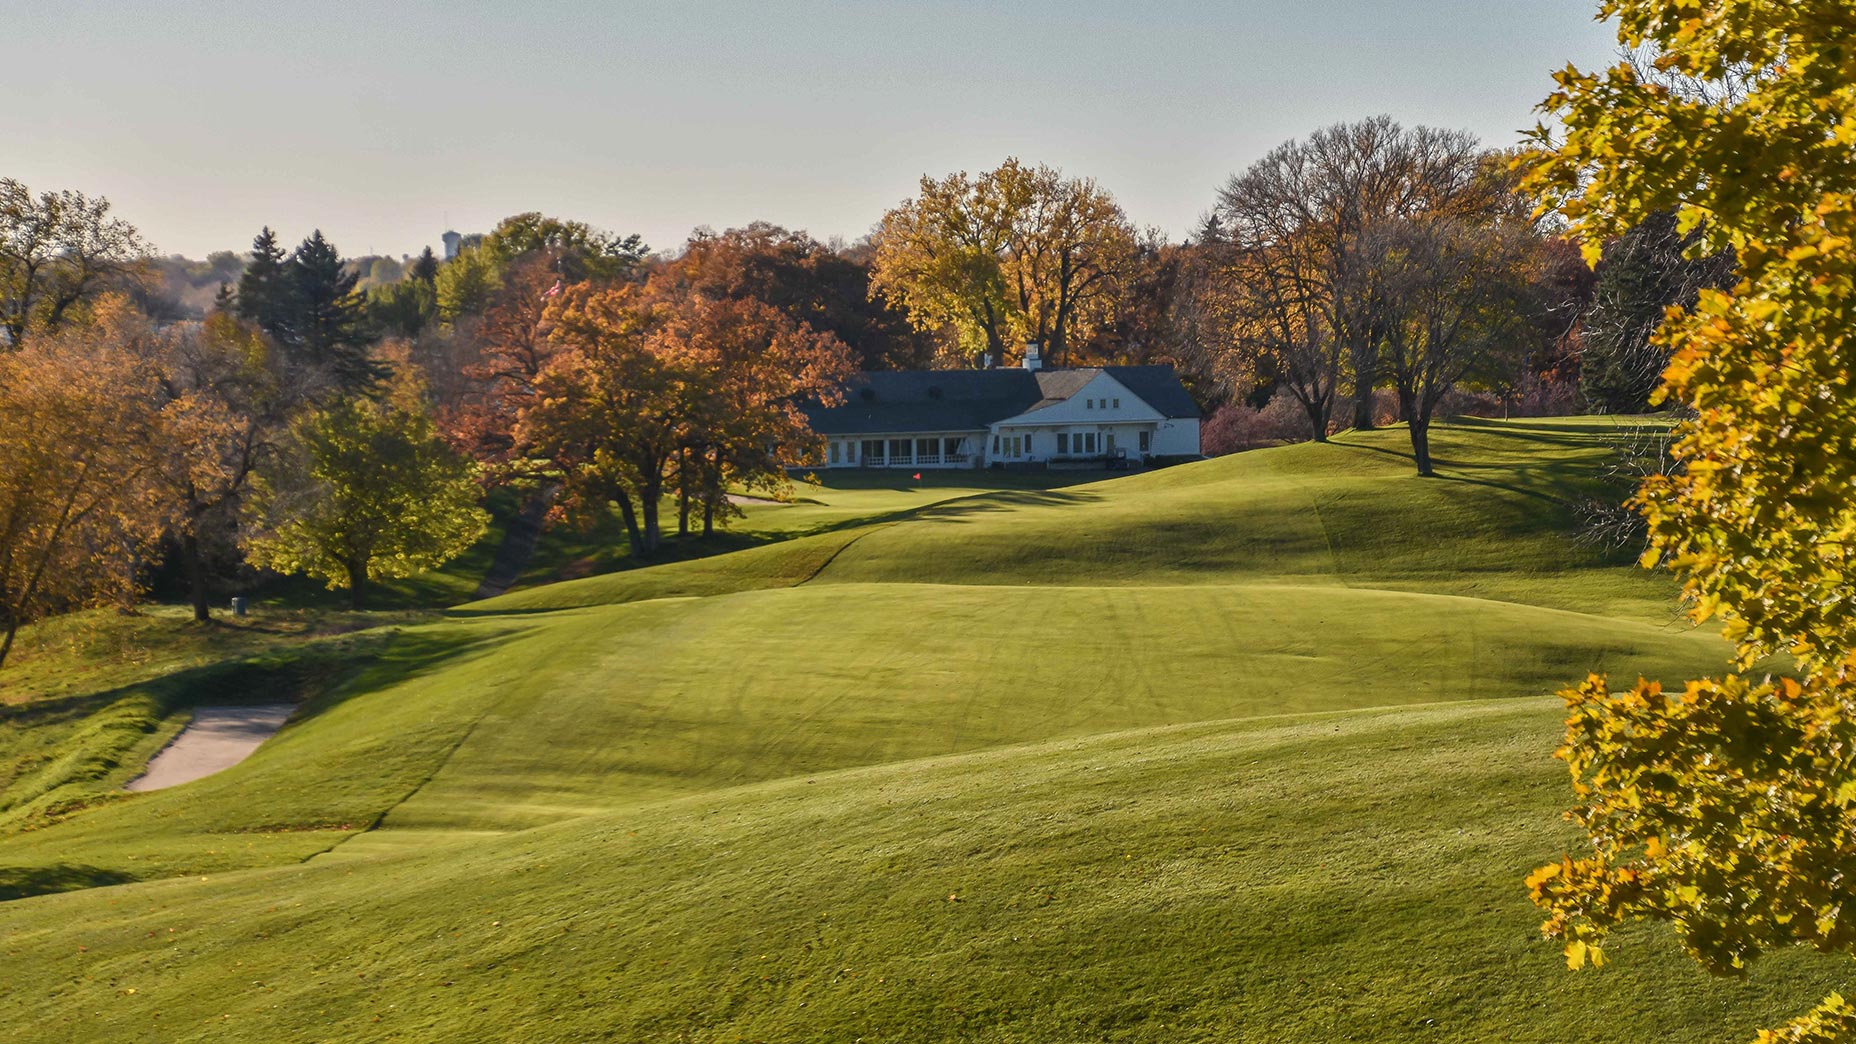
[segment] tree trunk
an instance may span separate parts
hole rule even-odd
[[[1418,475],[1427,477],[1435,475],[1428,442],[1428,431],[1431,419],[1429,409],[1420,409],[1412,412],[1409,429]]]
[[[622,494],[617,501],[622,519],[626,527],[632,556],[641,559],[646,555],[636,511],[628,494]]]
[[[1323,443],[1327,442],[1327,417],[1319,405],[1312,403],[1303,403],[1305,411],[1310,422],[1313,441]]]
[[[0,637],[0,666],[3,666],[14,643],[18,627],[17,621],[9,620],[4,635]]]
[[[197,535],[188,532],[182,539],[182,552],[189,589],[193,618],[196,622],[205,623],[211,619],[204,558]]]
[[[703,538],[712,537],[714,532],[714,518],[717,499],[720,494],[721,450],[716,449],[712,460],[704,453],[703,500]]]
[[[350,561],[347,566],[351,610],[359,612],[364,610],[364,597],[366,578],[366,562]]]
[[[691,507],[689,491],[690,481],[688,470],[690,455],[687,449],[679,450],[678,481],[679,509],[678,526],[678,534],[680,538],[688,538]]]
[[[1375,428],[1374,407],[1374,392],[1377,381],[1377,373],[1369,371],[1356,377],[1353,423],[1353,427],[1360,430],[1371,430]]]
[[[645,554],[654,554],[660,546],[661,536],[659,517],[659,510],[662,491],[662,478],[647,483],[641,492],[642,528],[642,537]]]

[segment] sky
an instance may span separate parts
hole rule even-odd
[[[320,227],[347,255],[416,253],[446,230],[487,231],[500,217],[532,209],[643,237],[654,249],[675,250],[693,229],[769,221],[822,238],[858,239],[927,175],[990,169],[1009,155],[1098,180],[1137,223],[1182,238],[1209,208],[1219,185],[1279,143],[1333,122],[1387,113],[1405,123],[1469,129],[1491,146],[1515,143],[1559,67],[1608,65],[1616,42],[1589,0],[1080,0],[828,2],[821,0],[534,0],[316,0],[0,0],[0,25],[12,40],[0,65],[0,177],[105,196],[163,254],[245,248],[264,224],[292,243]]]

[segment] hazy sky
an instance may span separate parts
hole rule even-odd
[[[36,188],[73,188],[104,195],[164,253],[243,248],[267,222],[292,242],[319,226],[348,254],[415,252],[449,227],[482,232],[506,214],[534,209],[644,236],[654,248],[675,248],[694,226],[728,227],[762,219],[828,236],[860,237],[925,174],[989,168],[1010,154],[1092,176],[1115,193],[1135,223],[1184,235],[1224,179],[1279,142],[1328,123],[1387,111],[1402,121],[1470,129],[1492,144],[1512,143],[1559,66],[1606,64],[1614,45],[1591,0],[1120,0],[821,2],[687,0],[683,3],[271,0],[0,0],[0,23],[10,40],[0,68],[0,172]]]

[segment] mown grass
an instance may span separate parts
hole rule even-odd
[[[1707,981],[1657,932],[1628,932],[1605,972],[1572,976],[1539,936],[1517,879],[1531,863],[1570,839],[1556,817],[1563,777],[1544,753],[1555,731],[1552,707],[1531,700],[1214,724],[1124,733],[767,783],[573,820],[540,830],[411,849],[343,849],[305,865],[0,904],[0,948],[17,974],[5,1003],[15,1024],[46,1028],[45,1040],[920,1041],[1436,1040],[1466,1042],[1731,1041],[1815,998],[1844,966],[1787,955],[1759,967],[1747,984]]]
[[[878,475],[795,506],[750,506],[748,523],[784,539],[734,553],[526,589],[385,635],[245,764],[180,788],[107,801],[0,839],[0,864],[21,894],[127,882],[0,905],[0,951],[25,971],[0,1014],[84,1039],[728,1040],[1731,1040],[1806,1004],[1842,966],[1786,954],[1744,986],[1709,984],[1656,932],[1631,934],[1603,975],[1572,977],[1538,935],[1519,877],[1569,844],[1550,690],[1593,669],[1674,679],[1721,665],[1724,645],[1677,622],[1671,584],[1571,542],[1567,501],[1590,486],[1602,428],[1578,422],[1462,426],[1439,433],[1440,480],[1413,478],[1395,430],[1060,488],[885,490]]]

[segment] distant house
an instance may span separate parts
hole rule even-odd
[[[1179,459],[1199,456],[1200,410],[1169,365],[1039,369],[1035,352],[1029,354],[1026,368],[931,371],[864,372],[847,384],[842,405],[807,410],[812,429],[828,441],[823,467],[945,468],[1122,461],[1138,463],[1156,457]]]

